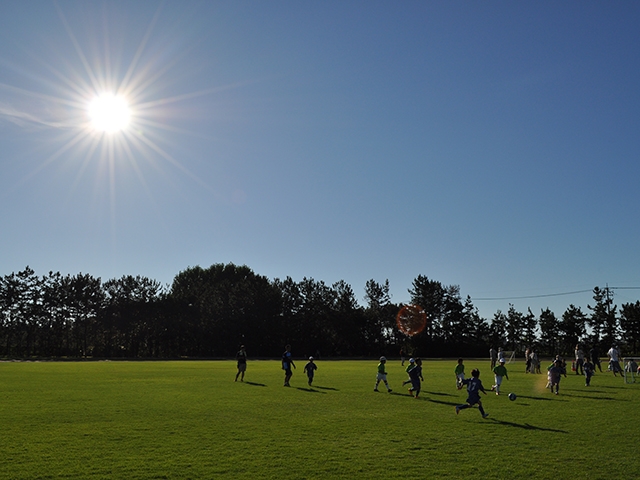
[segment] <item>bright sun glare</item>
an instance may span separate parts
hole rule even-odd
[[[108,93],[105,93],[93,99],[89,105],[89,116],[94,130],[109,133],[114,133],[124,129],[128,126],[130,119],[130,111],[127,102],[123,97]]]

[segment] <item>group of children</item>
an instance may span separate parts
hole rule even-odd
[[[412,385],[408,390],[413,397],[417,399],[419,396],[421,389],[421,383],[424,379],[422,373],[422,360],[419,358],[409,358],[409,364],[406,369],[409,379],[403,382],[403,386],[404,386],[410,383]],[[386,357],[382,356],[379,361],[374,391],[378,393],[380,381],[384,383],[389,393],[393,392],[388,383],[386,368]]]
[[[456,379],[456,386],[459,391],[466,385],[468,397],[465,404],[455,406],[456,415],[462,410],[477,405],[483,418],[489,416],[484,410],[480,396],[480,392],[487,394],[479,377],[481,372],[476,368],[471,371],[471,378],[465,378],[465,370],[463,359],[459,358],[454,371]],[[418,399],[421,389],[421,383],[424,379],[422,373],[422,360],[418,358],[410,358],[406,371],[409,378],[403,382],[403,386],[410,384],[409,392],[414,398]],[[558,396],[561,376],[566,376],[566,363],[559,355],[554,360],[547,369],[548,380],[546,388],[550,388],[551,392]],[[496,395],[500,395],[500,391],[503,379],[509,379],[504,357],[499,357],[498,364],[493,367],[492,371],[495,382],[490,388]],[[379,361],[374,391],[378,392],[379,383],[383,382],[388,392],[392,392],[387,379],[386,365],[387,359],[383,355]],[[289,345],[287,347],[283,359],[283,368],[285,372],[285,386],[289,386],[289,380],[291,376],[291,367],[296,368],[291,356]],[[586,356],[581,366],[585,377],[585,386],[590,386],[591,378],[595,371],[595,366]],[[304,372],[307,376],[309,387],[312,384],[317,367],[313,357],[309,357],[309,361],[304,368]],[[636,372],[639,368],[634,361],[633,364],[625,365],[625,371]],[[243,347],[240,353],[246,354]]]

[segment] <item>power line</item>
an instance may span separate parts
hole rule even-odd
[[[472,298],[473,300],[478,301],[485,301],[506,300],[529,299],[536,298],[540,298],[560,296],[570,295],[582,293],[592,292],[592,288],[588,290],[584,290],[568,292],[556,293],[551,294],[531,295],[527,296],[507,297],[496,297],[476,298]]]
[[[504,297],[498,297],[472,298],[472,300],[477,301],[487,301],[510,300],[528,299],[539,298],[544,298],[551,297],[564,296],[585,293],[592,293],[594,289],[589,289],[587,290],[582,290],[567,292],[556,293],[535,295],[524,296]],[[610,290],[620,290],[624,289],[629,290],[640,290],[640,287],[606,287]]]

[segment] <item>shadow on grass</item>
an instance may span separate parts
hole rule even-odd
[[[619,390],[619,389],[623,389],[628,388],[624,386],[624,383],[623,386],[615,386],[599,385],[598,388],[614,389]]]
[[[302,391],[306,392],[315,393],[326,394],[326,392],[323,392],[310,387],[306,388],[302,387],[296,387],[296,389]]]
[[[550,432],[568,434],[569,432],[564,430],[539,427],[526,423],[522,424],[518,424],[518,423],[500,420],[493,418],[489,418],[489,420],[497,424],[502,425],[519,428],[527,430],[547,431]]]
[[[268,385],[259,383],[251,382],[241,382],[243,383],[254,386],[266,387]]]
[[[324,390],[339,391],[337,388],[329,387],[319,386],[314,387],[320,389]]]
[[[430,398],[425,399],[433,403],[455,407],[455,406],[463,404],[465,402],[459,401],[455,402],[438,400]]]
[[[585,395],[570,393],[564,393],[564,396],[570,397],[581,398],[589,399],[594,400],[599,400],[614,401],[618,399],[611,397],[603,397],[599,396]]]
[[[408,393],[404,393],[400,391],[392,391],[388,393],[391,395],[407,397],[410,396]]]
[[[550,401],[554,399],[551,397],[537,397],[521,395],[519,395],[518,394],[517,399],[526,399],[533,400],[546,401]]]
[[[449,393],[437,392],[432,392],[424,390],[420,393],[426,394],[438,396],[447,396],[452,397],[456,396]]]

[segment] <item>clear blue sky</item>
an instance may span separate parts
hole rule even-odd
[[[487,318],[513,304],[519,311],[549,307],[559,315],[572,303],[586,310],[591,293],[524,299],[514,298],[586,290],[599,286],[640,286],[640,227],[636,210],[640,204],[640,4],[636,2],[387,2],[363,1],[0,2],[0,275],[16,272],[29,265],[41,276],[52,270],[66,274],[89,273],[104,280],[129,274],[146,276],[167,284],[187,266],[234,262],[272,279],[311,277],[329,284],[345,279],[362,303],[365,281],[389,279],[394,302],[407,302],[412,281],[421,274],[448,285],[457,284]],[[116,134],[100,134],[88,128],[87,109],[92,96],[118,90],[129,100],[133,122]],[[638,300],[640,290],[617,290],[617,303]]]

